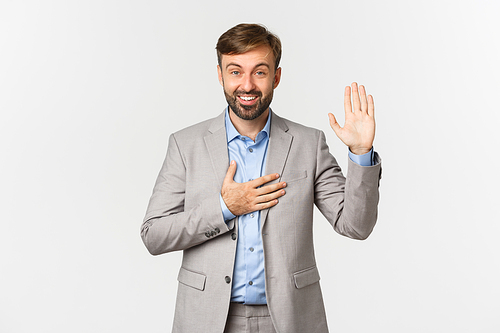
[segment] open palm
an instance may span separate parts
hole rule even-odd
[[[365,87],[361,85],[358,93],[358,88],[357,83],[353,82],[350,88],[348,85],[345,89],[344,97],[345,123],[342,128],[338,123],[334,115],[329,112],[330,125],[341,141],[348,146],[352,153],[357,155],[361,155],[369,152],[372,148],[375,134],[374,103],[373,98],[370,94],[367,98]],[[352,88],[353,101],[351,104],[351,89]]]

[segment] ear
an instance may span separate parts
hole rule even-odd
[[[220,84],[223,86],[223,81],[221,69],[219,65],[217,65],[218,79]]]
[[[279,85],[281,77],[281,67],[279,67],[276,71],[274,76],[274,80],[273,87],[274,89]]]

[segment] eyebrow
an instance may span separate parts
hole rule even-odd
[[[241,66],[235,63],[231,63],[233,62],[230,63],[226,65],[226,69],[231,66],[235,66],[241,68]]]
[[[267,67],[269,70],[270,68],[269,64],[263,62],[258,64],[253,68],[257,68],[263,66]],[[231,62],[232,63],[230,63],[226,65],[226,69],[231,66],[236,66],[234,67],[242,68],[239,64]]]

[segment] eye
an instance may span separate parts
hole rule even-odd
[[[234,75],[238,75],[241,73],[239,71],[235,70],[229,72],[231,73],[229,74]]]
[[[257,70],[256,75],[261,76],[266,74],[262,71],[258,71]]]

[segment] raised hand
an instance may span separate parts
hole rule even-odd
[[[370,94],[367,98],[364,86],[359,86],[359,93],[356,81],[349,87],[348,85],[345,89],[344,99],[345,119],[344,128],[338,124],[334,115],[329,112],[330,125],[341,141],[348,146],[352,153],[357,155],[361,155],[369,152],[372,148],[375,134],[374,105],[373,97]],[[353,102],[351,105],[351,86],[353,95]]]
[[[278,203],[277,199],[285,194],[284,188],[287,184],[284,182],[263,186],[261,186],[280,177],[278,174],[272,174],[266,175],[245,183],[238,183],[234,181],[234,176],[237,168],[235,160],[231,162],[221,188],[221,196],[230,212],[237,216],[243,215],[255,211],[272,207]]]

